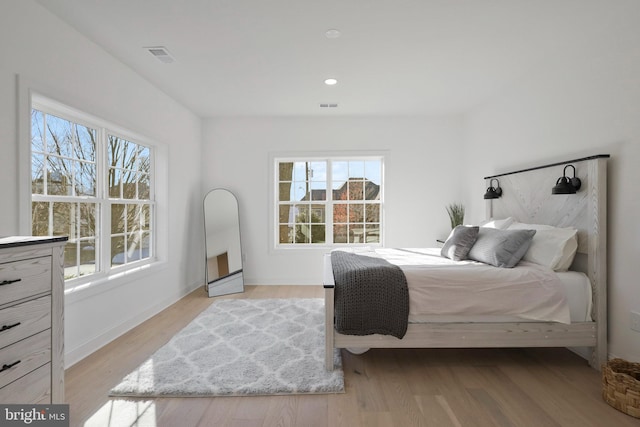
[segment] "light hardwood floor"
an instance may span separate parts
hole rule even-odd
[[[219,298],[208,298],[203,288],[199,289],[72,367],[66,371],[66,400],[70,405],[71,426],[166,426],[170,427],[219,426],[476,426],[640,426],[640,421],[613,409],[602,400],[600,374],[579,357],[565,349],[443,349],[373,350],[358,356],[342,351],[346,393],[333,395],[249,397],[132,399],[113,399],[108,397],[108,391],[207,307]],[[245,293],[220,298],[254,298],[323,297],[322,286],[249,286]]]

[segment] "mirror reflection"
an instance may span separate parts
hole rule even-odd
[[[234,293],[243,292],[244,288],[238,205],[235,195],[226,189],[215,189],[206,194],[204,201],[206,268],[206,286],[209,296],[216,296]]]

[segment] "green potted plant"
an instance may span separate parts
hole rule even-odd
[[[447,206],[446,209],[449,215],[452,229],[459,225],[462,225],[464,220],[465,210],[464,205],[457,203],[452,203]]]

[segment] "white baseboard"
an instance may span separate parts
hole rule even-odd
[[[191,292],[203,285],[199,282],[192,285],[182,293],[176,296],[169,297],[133,317],[128,319],[105,332],[95,337],[89,341],[71,350],[65,351],[64,360],[65,369],[67,369],[122,335],[147,320],[164,310]]]

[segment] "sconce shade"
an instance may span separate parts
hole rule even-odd
[[[575,167],[572,165],[566,165],[563,171],[563,176],[558,179],[555,186],[552,189],[552,194],[574,194],[580,189],[581,185],[580,179],[575,176]],[[574,173],[572,178],[566,176],[566,170],[569,166],[572,168]]]
[[[502,190],[499,185],[499,181],[496,179],[492,179],[490,181],[490,185],[487,189],[485,194],[484,195],[484,199],[495,199],[500,198],[502,194]],[[498,183],[497,184],[496,187],[493,187],[492,184],[494,180]]]

